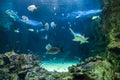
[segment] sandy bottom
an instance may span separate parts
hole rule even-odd
[[[77,63],[79,62],[77,61],[66,61],[58,60],[54,60],[52,61],[42,61],[42,65],[41,66],[49,71],[53,71],[62,72],[68,72],[68,67],[76,64]]]

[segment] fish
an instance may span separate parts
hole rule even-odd
[[[93,10],[81,11],[74,11],[70,13],[68,13],[66,18],[64,18],[67,19],[67,18],[70,19],[77,19],[81,17],[90,16],[97,15],[95,14],[99,14],[103,11],[100,9],[95,9],[97,10]]]
[[[76,19],[81,17],[81,15],[77,15],[76,18]]]
[[[46,48],[47,52],[46,50],[46,54],[50,54],[54,55],[59,53],[61,51],[58,47],[54,47],[50,44],[47,44],[45,48]]]
[[[64,16],[66,14],[63,13],[60,15]]]
[[[51,28],[53,28],[53,30],[56,26],[55,22],[51,22],[50,26],[51,24]]]
[[[41,22],[34,20],[28,19],[28,17],[23,15],[21,19],[17,14],[18,13],[12,10],[6,10],[5,13],[11,18],[15,21],[22,22],[29,25],[33,26],[37,26],[42,27],[43,26],[42,22]]]
[[[32,28],[28,29],[28,31],[33,32],[34,32],[34,29],[30,29]]]
[[[32,12],[37,9],[36,5],[31,5],[27,7],[28,10]]]
[[[94,16],[93,15],[92,20],[100,19],[100,16]]]
[[[28,23],[29,20],[28,17],[23,15],[22,18],[23,22]]]
[[[15,29],[14,31],[15,33],[19,33],[20,32],[19,29]]]
[[[45,23],[45,25],[44,26],[47,31],[49,30],[49,23]]]
[[[14,10],[9,10],[9,9],[5,11],[6,14],[15,21],[20,18],[19,17],[19,15],[18,17],[17,12],[12,11]]]
[[[56,9],[55,5],[53,8],[54,12]]]
[[[73,35],[74,37],[73,41],[78,42],[80,42],[80,44],[88,43],[88,37],[86,37],[83,35],[75,33],[70,27],[69,29]]]
[[[19,19],[19,22],[22,22],[29,25],[33,26],[37,26],[42,27],[43,24],[41,22],[33,20],[31,20],[29,19],[26,23],[23,19]]]

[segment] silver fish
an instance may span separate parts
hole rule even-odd
[[[51,44],[47,44],[46,47],[47,51],[46,54],[54,54],[52,55],[57,54],[61,51],[59,48],[55,47],[54,48]]]

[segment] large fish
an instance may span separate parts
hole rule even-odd
[[[88,37],[86,37],[83,35],[75,33],[70,27],[69,29],[73,35],[74,37],[73,41],[78,42],[80,42],[80,44],[88,43]]]
[[[46,50],[46,54],[54,54],[52,55],[57,54],[62,50],[57,47],[53,47],[51,44],[47,44],[45,48],[46,48],[47,52]]]
[[[29,19],[26,23],[23,19],[19,19],[19,21],[32,26],[43,26],[42,22],[37,21],[33,20],[31,20]]]
[[[29,25],[34,26],[42,26],[42,22],[37,21],[33,20],[31,20],[29,19],[28,21],[27,16],[22,16],[22,18],[20,18],[17,14],[17,12],[15,12],[12,10],[6,10],[5,13],[11,18],[15,21],[22,22]],[[25,19],[26,19],[26,20],[25,21]]]
[[[68,19],[70,18],[73,19],[82,17],[87,16],[92,16],[97,14],[97,15],[101,13],[103,11],[100,9],[95,9],[97,10],[93,10],[81,11],[75,11],[71,13],[68,13],[67,17],[65,18],[69,18]]]

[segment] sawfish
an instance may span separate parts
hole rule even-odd
[[[88,37],[86,37],[83,35],[75,33],[70,27],[69,29],[73,35],[74,37],[73,41],[78,42],[80,42],[80,44],[87,43],[88,43]]]

